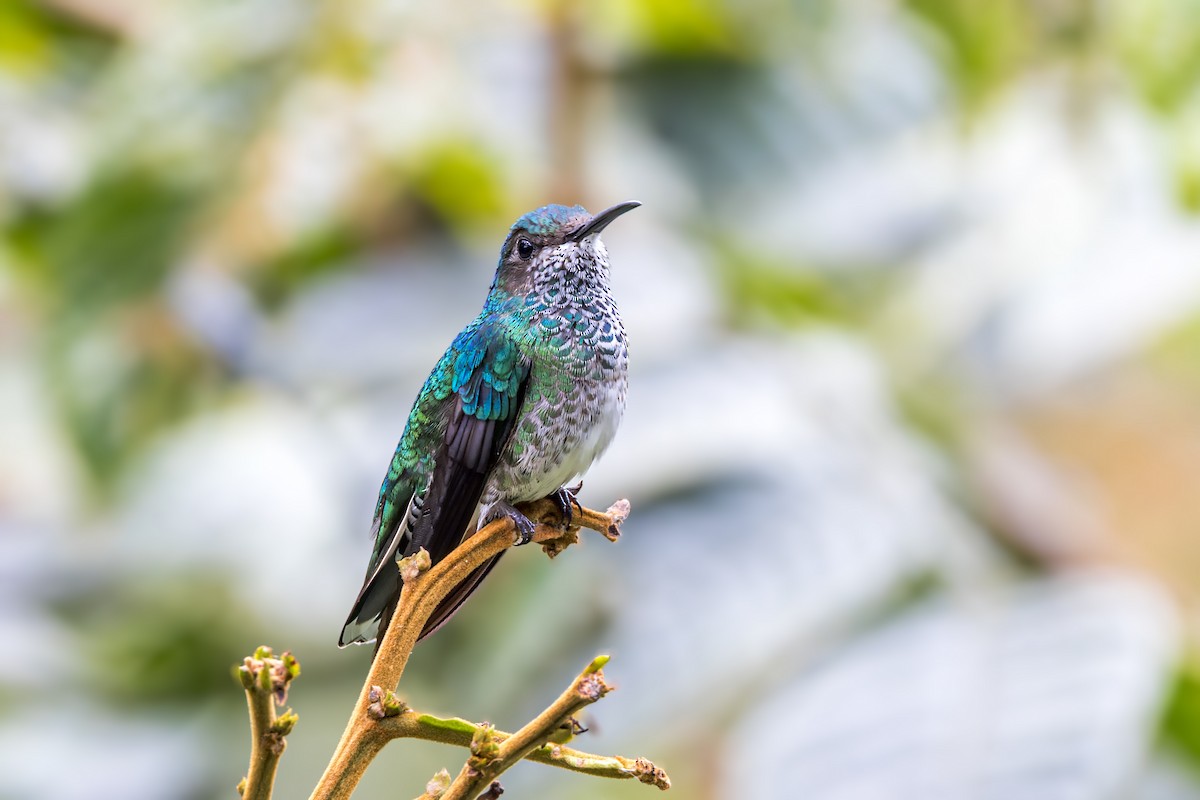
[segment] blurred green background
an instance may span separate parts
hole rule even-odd
[[[231,798],[249,752],[243,697],[228,668],[260,643],[296,652],[304,668],[289,700],[301,716],[281,768],[277,797],[306,797],[340,733],[371,654],[333,645],[365,567],[373,497],[416,390],[444,346],[481,305],[504,232],[518,214],[547,202],[645,205],[605,233],[633,356],[629,412],[616,444],[588,476],[582,500],[596,508],[628,495],[635,511],[618,546],[592,539],[552,565],[532,550],[511,555],[454,623],[419,648],[402,693],[418,707],[517,728],[597,652],[611,652],[616,693],[594,708],[580,748],[652,757],[672,774],[678,798],[1200,798],[1200,674],[1195,657],[1200,577],[1200,5],[1194,0],[849,0],[650,0],[424,3],[377,0],[6,0],[0,4],[0,798]],[[362,797],[413,797],[439,767],[458,768],[462,751],[408,742],[385,750],[361,784]],[[524,764],[504,777],[509,797],[645,797],[654,791]]]

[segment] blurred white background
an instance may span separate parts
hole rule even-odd
[[[512,554],[455,621],[419,648],[401,693],[417,707],[517,728],[598,651],[615,656],[606,672],[620,690],[593,708],[581,749],[651,757],[670,772],[679,798],[1146,798],[1200,798],[1200,670],[1194,657],[1200,574],[1200,7],[1189,0],[940,0],[419,3],[379,0],[320,5],[296,0],[9,0],[0,10],[0,798],[230,798],[249,753],[243,698],[228,668],[260,643],[296,652],[304,668],[289,700],[301,717],[280,770],[277,797],[306,796],[332,751],[371,655],[333,645],[363,575],[374,496],[419,384],[444,347],[483,302],[500,242],[515,216],[547,202],[645,205],[605,233],[632,351],[628,416],[609,454],[588,474],[582,500],[596,508],[628,495],[635,509],[616,547],[594,537],[552,565],[532,549]],[[464,752],[407,741],[385,750],[362,783],[362,797],[415,797],[438,767],[458,768]],[[521,764],[502,781],[511,797],[645,797],[652,789]]]

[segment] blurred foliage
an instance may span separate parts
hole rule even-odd
[[[791,327],[800,327],[813,324],[838,325],[861,330],[887,292],[887,282],[873,269],[848,267],[831,270],[800,266],[794,263],[771,259],[729,245],[713,247],[716,257],[717,271],[730,314],[729,324],[740,327],[761,325]]]
[[[9,0],[0,7],[0,69],[28,78],[34,78],[60,71],[82,75],[86,67],[96,65],[115,51],[118,41],[111,31],[98,27],[74,15],[57,10],[53,6],[31,0]]]
[[[679,55],[710,54],[720,53],[733,54],[740,50],[735,22],[735,7],[717,0],[674,0],[658,3],[644,3],[633,0],[623,4],[621,11],[630,17],[630,27],[645,48],[658,52]]]
[[[1017,77],[1031,55],[1035,45],[1032,21],[1034,4],[1019,0],[999,0],[982,4],[966,0],[908,0],[907,5],[935,33],[939,46],[934,50],[944,62],[946,75],[954,82],[967,110],[975,111],[997,91]]]
[[[63,615],[73,620],[86,637],[81,645],[85,663],[105,666],[85,673],[92,690],[121,705],[156,705],[164,703],[193,703],[206,698],[230,697],[230,643],[240,643],[241,651],[251,652],[262,632],[262,621],[234,597],[229,576],[194,572],[124,586],[106,586],[78,597],[62,608]]]
[[[486,223],[495,226],[511,214],[512,205],[507,198],[501,181],[502,161],[497,154],[490,154],[482,143],[450,140],[436,143],[416,159],[418,165],[409,178],[412,192],[437,213],[437,218],[459,233],[472,233]]]
[[[1193,2],[1173,2],[1169,0],[1146,0],[1115,4],[1114,30],[1117,36],[1117,51],[1135,88],[1148,105],[1163,114],[1172,114],[1197,101],[1197,85],[1200,80],[1200,5]]]
[[[165,428],[212,404],[228,384],[226,368],[206,349],[196,344],[157,304],[125,309],[117,331],[90,329],[88,337],[54,341],[51,346],[65,348],[50,357],[50,384],[60,403],[66,427],[97,486],[103,492],[114,488],[126,463]]]
[[[181,255],[193,227],[201,195],[193,188],[172,183],[169,174],[139,168],[98,177],[66,208],[52,212],[39,208],[14,225],[12,234],[20,244],[29,276],[53,303],[54,318],[79,322],[114,305],[136,301],[158,291]]]
[[[1200,212],[1200,77],[1200,5],[1193,2],[1173,2],[1169,0],[1149,0],[1139,3],[1121,3],[1116,6],[1114,25],[1117,52],[1129,80],[1145,103],[1162,117],[1169,133],[1169,151],[1175,178],[1176,196],[1182,206],[1193,213]]]
[[[297,240],[275,255],[265,260],[248,278],[248,284],[265,309],[278,309],[292,296],[295,291],[322,274],[343,269],[345,262],[357,252],[362,245],[361,238],[347,228],[336,227],[311,233]]]
[[[1200,350],[1200,316],[1192,316],[1167,332],[1149,352],[1150,362],[1158,366],[1173,378],[1186,383],[1195,391],[1200,392],[1200,361],[1196,358]]]
[[[969,429],[971,403],[962,384],[951,376],[943,373],[935,374],[922,373],[904,380],[895,380],[892,385],[893,397],[898,412],[909,428],[920,433],[929,441],[941,445],[949,455],[959,454],[964,443],[964,435]]]
[[[163,429],[201,406],[221,371],[208,353],[186,334],[163,305],[162,290],[194,232],[203,195],[197,188],[172,181],[170,175],[141,166],[100,176],[63,209],[32,208],[8,229],[11,244],[20,255],[16,267],[40,302],[49,323],[43,343],[50,386],[58,400],[65,425],[99,490],[113,486],[126,459]]]
[[[1165,709],[1162,727],[1163,734],[1166,740],[1184,752],[1194,764],[1200,765],[1200,665],[1193,656],[1177,673]]]
[[[701,197],[709,214],[717,215],[760,181],[769,181],[787,157],[786,144],[773,135],[781,114],[791,111],[791,105],[772,83],[768,69],[745,58],[708,54],[664,54],[646,58],[627,67],[622,74],[624,88],[633,107],[633,115],[658,136],[681,163],[687,175],[702,188]]]

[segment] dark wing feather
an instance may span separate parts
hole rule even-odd
[[[430,512],[418,522],[402,555],[410,555],[425,547],[434,563],[441,561],[464,539],[469,529],[489,474],[513,428],[514,417],[485,420],[464,413],[462,400],[456,400],[446,432],[444,449],[439,453],[425,503]],[[447,622],[497,563],[502,553],[476,569],[442,600],[426,623],[419,638],[424,638]],[[376,643],[381,642],[399,599],[399,591],[381,614]],[[519,398],[514,407],[520,408]],[[523,395],[523,384],[518,395]]]
[[[407,539],[415,521],[422,513],[422,495],[416,494],[411,497],[403,517],[393,523],[384,535],[380,531],[395,514],[388,513],[387,500],[381,496],[375,519],[374,536],[377,542],[364,582],[339,636],[338,645],[344,647],[353,643],[366,643],[373,637],[367,633],[376,627],[375,623],[399,595],[401,588],[400,572],[396,567],[396,552]]]
[[[379,620],[377,641],[381,641],[398,602],[401,586],[395,560],[426,548],[434,564],[445,558],[466,536],[490,473],[509,438],[524,397],[529,364],[518,359],[515,347],[505,339],[476,350],[476,358],[461,353],[455,367],[464,368],[454,381],[444,431],[433,458],[434,467],[425,487],[414,491],[406,512],[389,533],[385,546],[376,546],[371,569],[338,642],[366,641],[365,626]],[[421,633],[422,639],[450,618],[496,563],[497,557],[472,572],[436,609]]]

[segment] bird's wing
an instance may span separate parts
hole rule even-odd
[[[366,578],[339,638],[340,646],[382,636],[397,603],[401,586],[396,558],[411,555],[424,546],[434,564],[443,559],[461,542],[475,512],[488,477],[512,431],[523,401],[530,366],[512,339],[499,326],[470,326],[456,339],[422,389],[381,490],[374,523],[376,541]],[[476,570],[435,611],[422,633],[423,637],[448,619],[492,566],[494,560]]]

